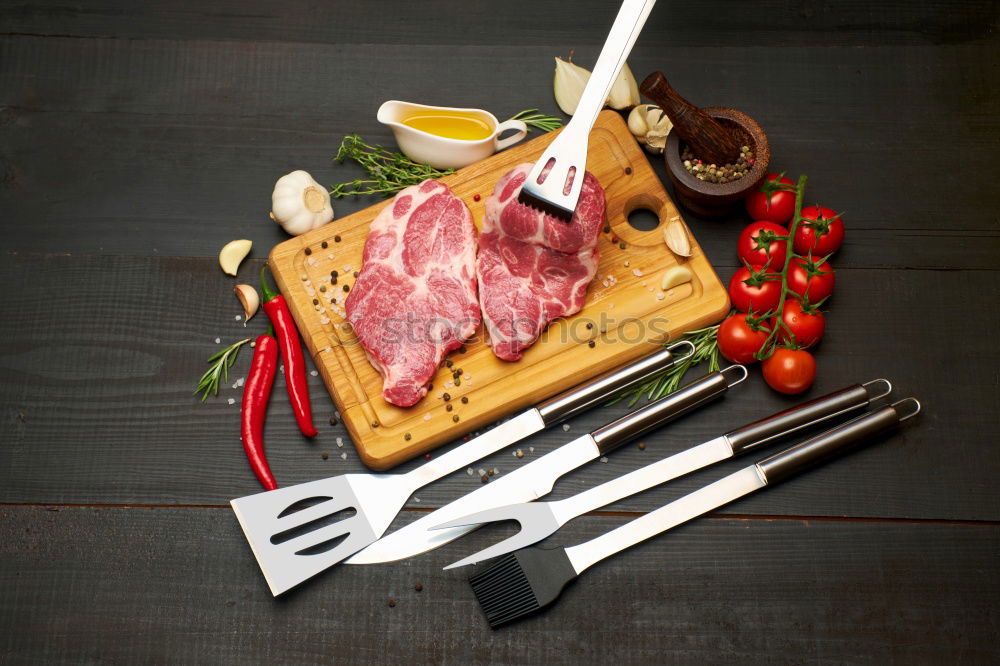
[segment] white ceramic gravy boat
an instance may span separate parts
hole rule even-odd
[[[520,120],[509,120],[501,123],[489,112],[478,109],[432,106],[391,100],[382,104],[377,113],[377,120],[391,128],[400,149],[409,159],[441,169],[460,168],[481,160],[522,140],[527,134],[527,126]],[[435,135],[403,124],[403,120],[422,111],[461,112],[478,117],[492,130],[490,136],[477,140],[455,139]],[[503,139],[498,139],[499,134],[510,129],[517,130],[514,134]]]

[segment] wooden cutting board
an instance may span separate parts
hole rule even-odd
[[[652,352],[658,346],[682,333],[720,320],[730,308],[727,293],[691,233],[693,256],[681,261],[668,250],[662,237],[662,226],[678,212],[618,112],[604,111],[598,118],[590,137],[587,167],[606,190],[608,231],[599,237],[600,265],[581,313],[552,323],[519,362],[497,360],[486,343],[482,326],[471,341],[448,357],[463,372],[461,386],[454,387],[451,368],[441,367],[427,396],[411,408],[398,408],[381,399],[382,381],[344,319],[344,284],[354,285],[353,273],[361,269],[361,257],[370,222],[389,200],[277,245],[270,254],[270,266],[317,367],[365,464],[381,471],[538,402],[602,372]],[[481,226],[485,202],[498,178],[520,162],[534,161],[554,138],[554,131],[512,148],[441,179],[469,206],[477,226]],[[682,263],[692,271],[693,280],[663,293],[659,288],[664,271]],[[640,207],[651,210],[659,216],[659,227],[642,232],[629,224],[628,215]],[[328,282],[333,269],[339,273],[337,286]]]

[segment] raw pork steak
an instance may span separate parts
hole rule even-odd
[[[577,312],[582,308],[588,286],[597,270],[599,258],[597,238],[605,217],[605,200],[603,190],[595,177],[587,171],[575,214],[569,223],[520,203],[517,198],[532,164],[518,165],[499,180],[486,204],[477,267],[481,305],[492,348],[496,356],[505,360],[517,360],[538,337],[551,320]]]
[[[460,346],[479,327],[480,315],[474,271],[476,255],[476,232],[469,209],[448,187],[433,179],[400,191],[372,222],[364,250],[362,269],[345,303],[347,317],[371,362],[383,377],[383,396],[388,402],[404,407],[412,406],[428,392],[426,387],[446,353]]]

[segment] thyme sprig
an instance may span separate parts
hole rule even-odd
[[[685,333],[679,340],[670,341],[670,345],[682,340],[690,341],[695,348],[690,357],[655,375],[639,386],[623,392],[614,398],[609,404],[613,404],[625,399],[629,399],[628,406],[634,406],[644,395],[650,402],[677,390],[683,377],[690,368],[703,362],[708,361],[708,373],[720,370],[717,338],[718,324]]]
[[[200,377],[195,394],[202,393],[201,401],[205,402],[209,396],[218,394],[220,378],[228,383],[228,371],[236,361],[240,348],[251,340],[247,337],[219,351],[210,357],[207,361],[212,366]]]
[[[538,108],[532,108],[521,111],[510,118],[510,120],[520,120],[530,127],[546,132],[560,128],[563,124],[562,118],[538,113]]]
[[[358,134],[349,134],[343,139],[335,159],[342,164],[348,159],[355,161],[366,173],[368,177],[334,185],[330,189],[330,197],[337,198],[348,196],[375,194],[389,196],[409,186],[418,184],[427,179],[434,179],[454,173],[454,169],[439,169],[413,161],[401,153],[388,150],[379,145],[369,145]]]

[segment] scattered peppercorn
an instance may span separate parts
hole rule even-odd
[[[588,330],[593,329],[593,324],[594,323],[588,322],[586,323],[586,327]]]
[[[312,250],[309,248],[305,248],[304,252],[307,256],[312,254]]]
[[[451,397],[449,393],[444,393],[442,396],[443,400],[447,402],[448,401],[450,401]]]
[[[454,415],[452,418],[453,422],[459,422],[459,420],[460,420],[458,415]]]
[[[638,444],[638,448],[641,450],[645,450],[645,445],[642,441]]]
[[[420,592],[424,589],[422,583],[418,582],[417,582],[414,586],[415,591]]]
[[[481,483],[485,484],[488,483],[489,479],[489,477],[485,474],[484,473],[481,477]]]
[[[326,453],[325,451],[323,452],[322,452],[321,456],[323,460],[327,460],[329,456],[327,451]]]
[[[411,434],[408,432],[404,434],[404,440],[407,441],[411,440]]]
[[[325,285],[321,285],[319,289],[320,292],[326,292],[326,287]]]
[[[451,403],[447,403],[449,404],[446,404],[446,410],[447,412],[451,412],[453,410],[453,406]]]
[[[373,420],[371,423],[371,427],[374,428],[378,428],[380,424],[379,423],[377,420]]]
[[[623,250],[626,249],[627,246],[625,242],[623,241],[619,243],[619,248]]]
[[[388,602],[388,606],[391,607],[395,607],[397,602],[396,601],[395,599],[389,599]]]
[[[450,368],[453,366],[453,362],[449,359],[450,360],[446,360],[445,363],[446,367]]]
[[[346,284],[342,286],[342,288],[344,292],[349,292],[350,290],[350,286]]]
[[[490,477],[494,476],[496,471],[495,468],[490,468],[487,473]]]
[[[630,167],[626,167],[625,170],[625,174],[627,175],[631,175],[632,171],[632,168]]]
[[[426,460],[430,460],[432,456],[431,455],[430,453],[425,453],[424,455],[424,459]]]
[[[329,418],[329,422],[331,426],[334,426],[338,425],[338,421],[336,417],[337,416],[332,416]]]
[[[313,305],[319,305],[319,300],[315,298],[313,298],[312,301]]]
[[[596,344],[594,340],[590,340],[587,345],[591,348],[593,348],[597,345]]]
[[[606,233],[610,233],[611,229],[610,225],[605,225],[603,229],[603,232]]]
[[[467,396],[463,396],[460,401],[464,404],[468,404],[469,401]]]
[[[334,270],[332,270],[331,273],[331,277],[333,278],[337,278],[339,274],[338,271]]]
[[[326,241],[322,241],[321,246],[324,249],[328,248],[328,242]]]
[[[356,278],[359,276],[359,272],[358,271],[354,271],[353,273],[353,277]]]
[[[334,237],[334,241],[338,243],[341,242],[341,238],[339,235],[335,235]]]
[[[457,387],[461,385],[461,379],[458,377],[457,376],[454,380],[454,385]]]
[[[477,193],[473,195],[473,200],[478,202],[481,198],[480,194]]]

